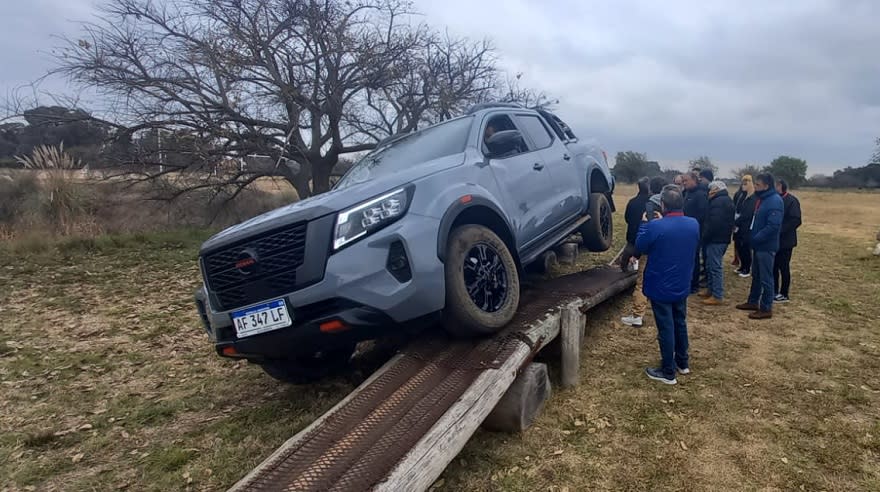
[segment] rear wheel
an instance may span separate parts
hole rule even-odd
[[[312,383],[343,372],[348,366],[349,361],[357,344],[347,344],[345,346],[309,355],[293,357],[284,359],[264,361],[259,364],[266,374],[282,382],[294,384],[303,384]]]
[[[444,325],[448,332],[457,337],[472,337],[492,334],[498,331],[511,321],[519,305],[520,285],[516,264],[505,243],[491,229],[478,225],[465,225],[454,230],[447,245],[445,268],[446,302]]]
[[[612,212],[610,204],[604,193],[591,193],[589,199],[589,209],[590,219],[580,227],[583,245],[592,252],[602,252],[607,250],[611,247],[613,235],[613,231]]]

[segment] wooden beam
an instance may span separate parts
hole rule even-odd
[[[414,491],[427,490],[460,451],[501,398],[515,379],[520,368],[530,355],[532,350],[523,342],[499,369],[483,371],[457,403],[438,420],[431,429],[405,456],[385,479],[372,489],[381,492]],[[532,342],[542,347],[558,334],[560,317],[558,312],[548,316],[523,334]]]
[[[602,290],[598,293],[583,300],[580,305],[580,312],[585,313],[614,296],[634,286],[636,282],[636,274],[631,273],[615,281],[610,285]]]
[[[581,302],[571,304],[562,309],[560,334],[561,342],[561,382],[563,388],[568,388],[576,386],[579,381],[580,353],[582,332],[584,324],[584,314],[579,310]]]

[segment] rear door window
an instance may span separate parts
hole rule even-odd
[[[517,122],[522,129],[529,137],[537,149],[543,149],[548,147],[552,144],[553,138],[551,134],[542,121],[537,116],[531,115],[516,115]]]

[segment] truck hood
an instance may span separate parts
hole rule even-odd
[[[358,182],[275,209],[228,228],[211,237],[202,245],[200,254],[204,254],[276,228],[303,221],[310,221],[340,211],[414,181],[459,165],[464,161],[464,153],[445,157],[418,165],[390,174],[373,177],[369,171],[364,174],[364,181]]]

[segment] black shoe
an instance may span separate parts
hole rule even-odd
[[[777,294],[774,299],[775,304],[776,303],[786,303],[790,302],[790,298],[787,296],[781,294]]]

